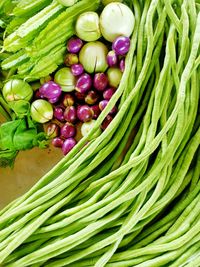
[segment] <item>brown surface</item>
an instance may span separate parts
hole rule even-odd
[[[0,168],[0,209],[2,208],[11,201],[25,192],[43,175],[49,170],[63,157],[60,149],[51,148],[45,149],[34,148],[34,149],[27,151],[20,152],[17,157],[15,164],[14,169],[6,168]]]

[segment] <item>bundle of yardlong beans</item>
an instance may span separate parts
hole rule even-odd
[[[126,59],[126,68],[119,87],[104,111],[100,115],[93,130],[77,144],[75,148],[29,191],[0,212],[0,261],[6,266],[14,267],[31,266],[76,266],[115,267],[136,266],[141,267],[154,266],[200,266],[200,122],[199,105],[200,81],[199,70],[200,58],[199,54],[200,44],[200,6],[193,0],[174,1],[164,0],[152,0],[141,1],[133,0],[128,2],[135,15],[135,26],[132,38],[130,51]],[[93,138],[95,131],[118,100],[120,109],[110,126],[99,137]]]

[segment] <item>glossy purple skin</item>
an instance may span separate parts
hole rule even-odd
[[[63,139],[62,139],[59,137],[54,137],[56,138],[52,139],[52,145],[55,147],[62,147],[64,142]]]
[[[76,140],[73,138],[69,138],[65,140],[62,146],[62,151],[64,155],[68,154],[76,144]]]
[[[72,39],[71,37],[67,43],[67,50],[71,53],[78,53],[83,45],[83,41],[80,39],[76,37],[72,37]]]
[[[70,106],[66,107],[66,108],[64,112],[64,118],[67,122],[74,123],[75,123],[75,122],[77,119],[77,112],[75,107],[73,106]]]
[[[99,102],[99,107],[102,112],[103,108],[104,110],[107,105],[109,101],[107,100],[103,100]]]
[[[68,54],[67,54],[64,61],[67,67],[68,66],[72,66],[74,64],[78,64],[79,60],[77,55],[75,54],[70,53]]]
[[[60,97],[54,97],[56,98],[48,99],[49,102],[53,104],[59,101]]]
[[[87,94],[85,98],[85,102],[90,105],[93,105],[98,101],[99,97],[98,93],[96,91],[92,90],[90,90]]]
[[[92,85],[92,79],[90,75],[86,73],[85,73],[81,75],[78,79],[76,83],[76,85],[75,90],[76,90],[81,93],[85,93],[89,91],[91,89]]]
[[[80,121],[85,122],[92,120],[93,116],[93,110],[87,105],[80,105],[82,106],[78,106],[77,112],[77,116]]]
[[[83,66],[81,65],[83,64],[78,63],[80,64],[73,64],[71,67],[71,71],[74,76],[78,76],[82,74],[83,74],[84,70]]]
[[[107,62],[110,67],[116,66],[118,61],[118,58],[115,52],[115,51],[112,50],[108,52],[107,58]]]
[[[118,36],[120,37],[117,37],[114,41],[112,45],[112,49],[116,52],[117,55],[124,55],[129,51],[130,45],[130,38],[128,37],[122,36]]]
[[[75,99],[73,95],[68,93],[66,93],[63,98],[62,101],[63,106],[68,107],[69,106],[73,106],[75,102]]]
[[[99,91],[104,91],[106,88],[108,84],[108,79],[106,74],[104,73],[97,73],[94,75],[94,79],[93,84],[96,90],[97,89]]]
[[[66,122],[61,128],[61,137],[66,139],[67,138],[74,137],[76,134],[76,129],[74,125],[68,122]]]
[[[115,93],[115,89],[111,87],[111,88],[106,89],[103,93],[103,98],[106,100],[110,100],[114,93]]]
[[[93,119],[97,119],[101,112],[101,111],[98,104],[96,105],[91,106],[91,108],[93,111]]]
[[[64,120],[64,109],[61,107],[58,106],[54,108],[54,114],[53,112],[54,118],[55,118],[59,121],[63,122]]]
[[[114,118],[110,115],[107,115],[103,122],[101,126],[101,127],[104,131],[106,129],[113,119]]]
[[[123,57],[120,61],[119,65],[121,72],[124,72],[125,68],[125,60]]]
[[[45,83],[39,88],[39,92],[40,94],[43,98],[47,98],[48,99],[50,103],[56,103],[59,99],[61,95],[62,91],[61,87],[56,83],[53,81],[49,81]]]
[[[49,138],[54,138],[58,136],[60,131],[60,129],[58,125],[54,123],[52,123],[48,125],[46,129],[46,133]]]

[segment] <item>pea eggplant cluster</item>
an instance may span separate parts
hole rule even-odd
[[[93,126],[100,113],[106,106],[114,94],[121,79],[125,66],[125,56],[129,49],[130,45],[130,40],[128,37],[120,36],[113,42],[110,51],[103,42],[85,42],[76,36],[74,36],[67,41],[67,53],[64,62],[65,66],[58,70],[53,76],[49,76],[41,80],[41,87],[36,91],[35,96],[36,100],[31,104],[31,115],[34,120],[45,124],[45,130],[47,134],[52,140],[52,144],[56,147],[60,147],[65,155],[74,147],[79,139],[87,134]],[[96,67],[100,67],[91,71],[87,67],[87,62],[85,62],[85,48],[88,54],[87,48],[92,45],[91,49],[96,49],[96,44],[98,49],[103,49],[103,58],[106,62],[102,64],[102,58],[96,58]],[[104,120],[97,134],[98,135],[105,130],[117,112],[116,105],[110,112]]]

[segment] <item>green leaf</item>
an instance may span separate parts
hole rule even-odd
[[[37,135],[37,130],[35,126],[33,127],[29,127],[27,124],[26,120],[22,120],[20,124],[18,126],[13,137],[13,144],[15,149],[18,150],[22,150],[31,149],[33,146],[33,142],[35,138]]]
[[[13,120],[15,121],[10,121],[2,124],[0,127],[0,149],[3,150],[8,150],[6,149],[12,150],[16,150],[14,145],[13,142],[13,138],[17,129],[19,126],[22,120]]]
[[[47,135],[43,131],[43,129],[40,124],[37,124],[33,122],[30,116],[27,116],[22,119],[19,119],[3,123],[0,127],[0,167],[12,166],[17,155],[18,151],[23,150],[31,149],[35,146],[42,148],[46,148],[49,143]]]
[[[42,149],[47,148],[49,144],[49,139],[45,133],[43,132],[39,132],[41,133],[38,133],[34,141],[33,145],[36,146],[37,146]]]
[[[5,167],[9,167],[7,166],[13,167],[15,159],[18,153],[17,151],[7,150],[5,151],[0,151],[0,168]]]
[[[35,146],[46,147],[48,138],[44,132],[39,132],[36,124],[34,124],[32,120],[28,117],[25,118],[12,121],[4,123],[0,126],[0,149],[3,150],[17,150],[15,151],[30,149]]]

